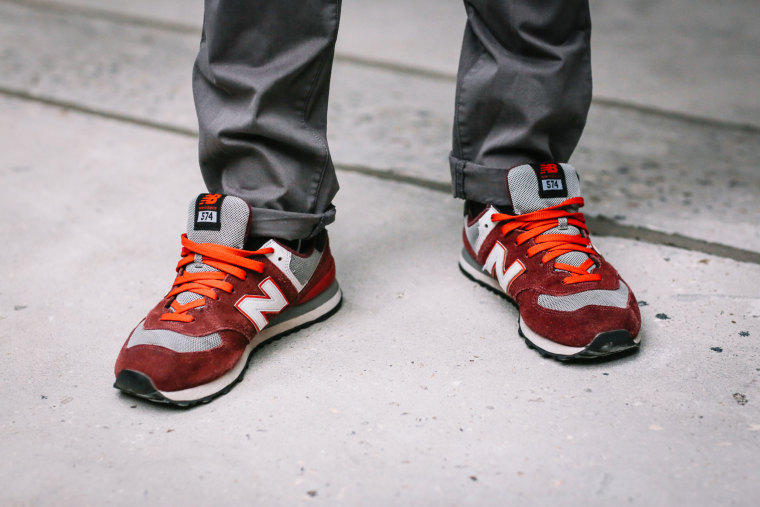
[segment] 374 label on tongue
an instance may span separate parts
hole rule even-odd
[[[225,196],[222,194],[200,194],[196,200],[195,208],[194,227],[195,230],[204,230],[219,231],[221,228],[221,208],[223,200]]]
[[[546,198],[567,197],[568,195],[565,173],[561,165],[554,163],[545,163],[543,164],[532,164],[531,166],[536,174],[538,185],[538,193],[541,198]]]

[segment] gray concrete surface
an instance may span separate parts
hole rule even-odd
[[[583,175],[588,214],[610,217],[625,225],[641,226],[750,250],[760,251],[760,204],[760,183],[755,166],[760,156],[760,131],[693,121],[598,103],[593,106],[588,127],[573,160]],[[197,34],[179,34],[162,28],[144,27],[67,12],[38,9],[0,2],[0,87],[89,108],[106,115],[121,115],[157,126],[195,132],[196,122],[188,81],[190,66],[198,45]],[[448,161],[454,90],[453,82],[339,61],[334,73],[330,118],[330,139],[335,162],[344,165],[358,165],[420,178],[444,187],[448,185]],[[731,196],[716,203],[715,195]],[[734,224],[731,228],[722,227],[728,220]]]
[[[717,7],[711,0],[672,0],[665,2],[646,0],[612,1],[590,0],[594,29],[592,40],[595,78],[595,93],[598,98],[742,123],[760,127],[760,97],[748,83],[755,82],[760,75],[760,60],[756,56],[760,46],[760,33],[756,30],[757,6],[755,0],[726,0]],[[338,58],[377,61],[413,70],[448,75],[455,74],[464,23],[464,9],[461,0],[346,0],[343,5],[338,51]],[[114,0],[13,0],[28,5],[61,5],[124,15],[144,21],[200,30],[202,11],[202,0],[133,0],[129,2]]]
[[[758,123],[746,82],[757,62],[737,53],[719,64],[743,68],[721,84],[745,93],[716,99],[741,106],[726,117],[682,105],[712,101],[710,84],[695,83],[676,66],[657,69],[666,97],[683,93],[685,102],[667,101],[676,115],[658,114],[661,99],[630,83],[619,83],[642,94],[644,109],[597,101],[574,162],[581,170],[590,213],[613,219],[612,235],[595,237],[595,244],[623,273],[642,302],[644,346],[638,355],[591,365],[561,365],[527,350],[516,331],[516,310],[458,274],[460,206],[443,192],[452,83],[427,71],[442,71],[436,55],[413,47],[388,65],[342,59],[335,69],[330,133],[342,183],[332,238],[346,304],[332,319],[265,347],[256,354],[242,384],[210,405],[187,411],[166,410],[119,395],[111,387],[113,362],[126,335],[172,282],[187,199],[203,188],[198,172],[188,74],[198,36],[181,26],[197,24],[198,3],[76,1],[99,12],[72,10],[73,0],[52,6],[38,2],[0,2],[0,182],[3,186],[0,264],[0,362],[5,372],[0,381],[0,505],[296,505],[754,505],[760,491],[756,472],[760,463],[760,265],[704,253],[721,243],[759,253],[757,131],[740,125]],[[705,3],[683,10],[635,1],[658,16],[651,30],[700,28],[705,38],[679,39],[701,45],[720,35],[726,48],[746,48],[748,4],[729,1],[707,24]],[[384,2],[346,2],[342,38],[350,24],[378,24],[395,12],[410,11],[420,26],[435,26],[437,17],[425,16],[426,1]],[[707,242],[701,252],[622,238],[626,226],[664,230]],[[618,11],[596,2],[598,39],[632,7],[617,1]],[[631,63],[658,57],[637,46],[618,41],[619,50]],[[365,30],[368,40],[408,37],[408,27],[393,25],[394,30]],[[357,45],[357,60],[374,58],[378,47]],[[148,26],[112,14],[161,20],[164,26]],[[447,5],[436,11],[443,26],[452,22]],[[733,33],[720,31],[726,20],[739,20]],[[612,71],[595,60],[597,75]]]

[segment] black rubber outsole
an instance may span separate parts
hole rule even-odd
[[[119,373],[113,387],[128,395],[160,404],[183,408],[190,408],[208,403],[217,398],[226,394],[236,385],[243,380],[251,359],[258,350],[264,346],[281,339],[291,334],[323,321],[335,314],[343,305],[343,297],[333,309],[316,319],[281,333],[270,338],[255,347],[249,354],[246,363],[241,372],[232,382],[216,393],[194,400],[172,400],[164,396],[155,386],[150,378],[142,372],[131,370],[124,370]]]
[[[626,330],[616,330],[599,333],[585,349],[577,354],[569,355],[556,354],[545,350],[530,341],[518,324],[518,333],[523,339],[527,347],[539,353],[542,357],[559,361],[564,363],[593,361],[600,362],[612,359],[616,359],[638,352],[640,344],[635,342],[633,336]],[[506,300],[510,303],[519,311],[519,305],[505,293],[477,279],[463,269],[460,264],[460,271],[465,277]]]

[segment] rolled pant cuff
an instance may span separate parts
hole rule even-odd
[[[276,238],[288,240],[306,239],[316,236],[329,224],[335,220],[335,207],[330,207],[324,214],[313,214],[293,212],[252,207],[252,218],[249,230],[249,235],[270,238]]]
[[[507,180],[507,174],[511,168],[524,162],[518,161],[506,167],[497,168],[480,165],[467,161],[459,159],[451,155],[449,158],[450,164],[452,187],[454,197],[485,203],[510,206],[512,204],[509,195]]]

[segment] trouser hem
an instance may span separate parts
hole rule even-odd
[[[496,205],[508,206],[512,204],[509,194],[507,179],[507,174],[511,168],[526,163],[530,163],[534,161],[516,160],[503,167],[489,167],[460,159],[453,155],[449,156],[453,196],[482,203],[488,203]]]
[[[249,230],[249,235],[270,238],[275,238],[288,240],[307,239],[315,236],[325,229],[325,227],[335,220],[335,207],[330,207],[324,214],[314,214],[291,212],[261,208],[252,208],[252,218]]]

